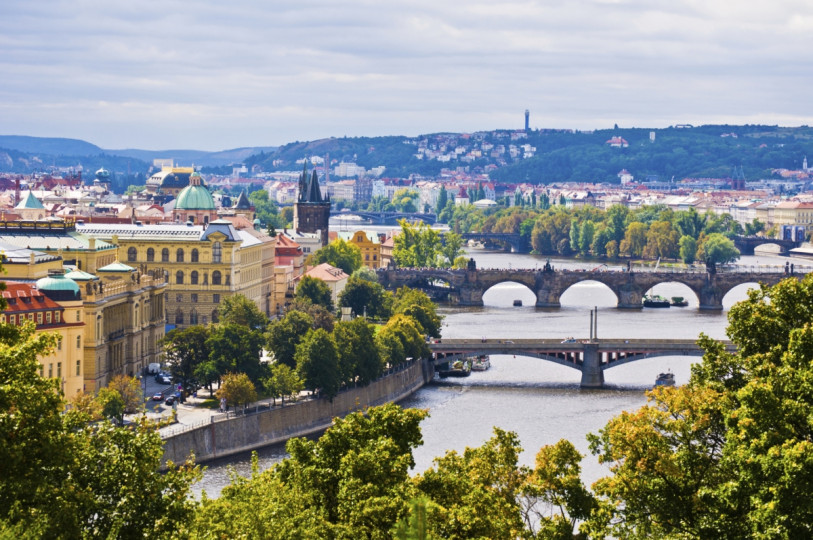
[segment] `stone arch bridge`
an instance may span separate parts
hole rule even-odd
[[[452,303],[463,306],[482,306],[484,293],[493,286],[505,282],[514,282],[523,284],[536,294],[536,307],[560,307],[560,297],[568,288],[581,281],[595,281],[605,285],[616,294],[618,308],[641,309],[644,295],[653,287],[662,283],[675,282],[684,284],[695,293],[699,301],[699,308],[707,310],[723,310],[722,299],[730,290],[739,285],[749,283],[773,285],[787,277],[784,273],[747,270],[712,273],[700,271],[640,271],[562,270],[550,271],[526,269],[472,269],[464,270],[442,269],[398,269],[390,267],[378,271],[379,283],[390,289],[407,286],[429,290],[442,294]]]
[[[585,388],[595,388],[603,386],[605,370],[634,361],[661,356],[701,356],[704,352],[694,340],[664,339],[616,339],[568,340],[562,341],[554,339],[440,339],[429,344],[436,367],[461,358],[484,355],[505,354],[528,356],[555,363],[581,371],[581,386]],[[731,342],[724,341],[727,351],[732,353],[737,350]]]

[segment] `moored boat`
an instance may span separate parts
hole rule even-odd
[[[655,386],[674,386],[675,384],[674,374],[670,371],[668,372],[664,372],[659,374],[656,379]]]
[[[670,301],[663,297],[659,295],[644,295],[642,303],[644,307],[659,308],[670,307]]]
[[[671,306],[679,307],[683,307],[688,306],[688,301],[686,301],[683,297],[675,296],[671,298]]]
[[[472,368],[472,362],[467,359],[465,360],[458,360],[446,365],[445,369],[439,369],[438,372],[439,376],[443,378],[448,377],[464,377],[470,375]]]
[[[471,370],[474,371],[485,371],[490,368],[490,360],[488,355],[482,355],[477,357],[472,361]]]
[[[523,304],[522,300],[520,299],[515,299],[513,302],[513,306],[517,307],[521,307]]]

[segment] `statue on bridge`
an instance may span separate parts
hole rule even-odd
[[[716,274],[716,263],[714,262],[710,259],[706,259],[705,264],[706,262],[706,267],[708,274],[712,275]]]
[[[543,272],[550,273],[554,271],[553,267],[550,263],[550,258],[547,258],[546,262],[543,268]]]
[[[467,263],[467,270],[470,271],[476,271],[476,263],[474,259],[472,258],[471,257]]]

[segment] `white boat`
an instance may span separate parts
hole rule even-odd
[[[472,361],[472,365],[471,367],[472,371],[487,371],[490,367],[490,360],[487,355],[479,356]]]

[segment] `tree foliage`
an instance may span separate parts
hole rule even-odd
[[[313,304],[323,306],[329,311],[333,310],[332,294],[328,285],[321,279],[305,275],[300,280],[296,288],[296,298],[305,300]]]
[[[316,251],[308,257],[307,264],[312,265],[327,263],[335,267],[343,270],[346,274],[351,275],[363,265],[362,260],[361,251],[359,247],[342,239],[337,239]]]

